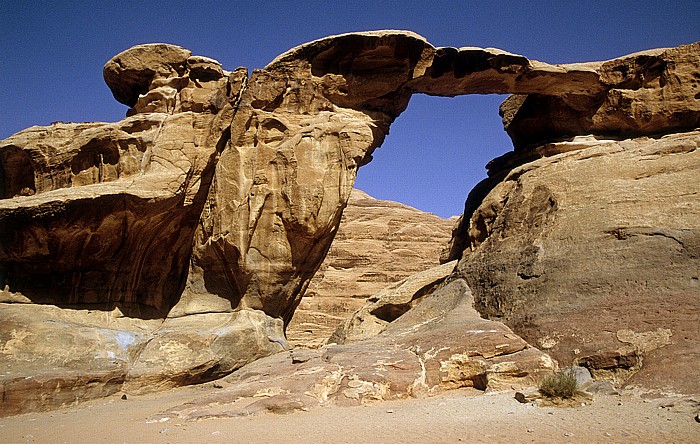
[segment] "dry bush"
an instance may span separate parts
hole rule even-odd
[[[539,384],[539,390],[542,395],[549,398],[555,398],[568,399],[573,397],[578,389],[578,383],[573,373],[565,371],[561,372],[558,372],[550,376],[547,376],[542,379]]]

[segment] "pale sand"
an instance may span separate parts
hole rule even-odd
[[[572,408],[541,407],[517,403],[512,393],[478,394],[473,391],[459,390],[428,398],[374,403],[356,407],[325,407],[285,415],[263,414],[259,416],[186,421],[176,418],[163,422],[149,422],[148,417],[217,389],[211,383],[197,387],[188,387],[164,393],[121,399],[119,395],[50,412],[35,413],[0,419],[0,442],[5,443],[225,443],[362,443],[521,442],[640,443],[700,442],[700,424],[693,419],[700,411],[699,397],[640,397],[638,392],[627,391],[620,395],[597,395],[591,404]]]

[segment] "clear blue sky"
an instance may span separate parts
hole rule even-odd
[[[127,108],[114,100],[102,79],[102,65],[115,54],[137,43],[160,42],[177,44],[220,61],[226,69],[263,67],[275,56],[298,44],[333,34],[374,29],[405,29],[417,32],[437,46],[470,46],[495,47],[551,63],[604,60],[648,48],[674,46],[700,40],[700,3],[696,1],[475,1],[264,1],[107,1],[45,2],[0,0],[0,139],[27,127],[59,121],[116,121],[124,117]],[[485,174],[485,163],[513,148],[502,129],[497,110],[503,96],[469,96],[450,99],[414,95],[407,111],[398,118],[383,146],[375,152],[375,160],[360,170],[357,187],[378,198],[400,201],[445,217],[461,213],[467,193]]]

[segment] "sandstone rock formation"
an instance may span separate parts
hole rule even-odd
[[[389,286],[369,298],[365,304],[342,323],[338,327],[329,339],[330,343],[344,344],[354,342],[372,337],[384,331],[390,323],[402,316],[429,295],[452,273],[457,261],[452,261],[416,274]]]
[[[637,135],[663,134],[680,129],[700,127],[700,90],[696,76],[700,68],[700,42],[676,48],[650,50],[615,59],[598,65],[599,81],[606,87],[598,94],[570,94],[563,96],[533,94],[512,96],[502,104],[501,111],[505,128],[513,140],[517,152],[519,148],[541,144],[543,140],[580,135],[592,134],[624,138]]]
[[[121,310],[143,317],[165,316],[178,299],[184,285],[191,253],[191,241],[205,202],[219,151],[227,140],[228,129],[246,74],[244,70],[213,76],[202,76],[200,70],[190,68],[190,51],[170,45],[139,45],[116,56],[105,66],[105,78],[115,91],[123,91],[146,61],[153,64],[157,74],[148,70],[151,89],[135,101],[129,117],[117,123],[55,124],[49,127],[33,127],[4,140],[0,151],[2,170],[2,215],[0,219],[2,278],[0,285],[25,296],[35,302],[74,306],[83,304],[109,310],[118,305]],[[154,61],[144,60],[143,54],[150,54]]]
[[[249,364],[225,379],[229,386],[197,401],[170,409],[152,420],[165,418],[198,419],[216,417],[245,416],[262,412],[288,413],[321,405],[355,405],[383,400],[429,395],[440,391],[463,387],[498,390],[532,386],[539,373],[550,373],[556,367],[549,356],[530,346],[501,323],[485,320],[474,310],[470,291],[463,280],[459,279],[441,288],[389,325],[383,333],[371,339],[347,345],[330,345],[315,350],[303,349],[274,355]]]
[[[359,167],[368,161],[413,93],[440,95],[503,93],[529,95],[511,100],[503,109],[505,122],[518,151],[493,163],[494,178],[476,194],[486,197],[487,210],[472,212],[481,202],[471,200],[450,254],[460,256],[464,242],[479,244],[485,261],[504,266],[477,277],[474,259],[459,266],[476,293],[478,306],[489,315],[518,313],[498,296],[508,291],[516,302],[523,299],[520,283],[503,285],[493,274],[516,272],[525,281],[545,275],[539,261],[541,232],[557,227],[559,199],[556,182],[530,188],[515,179],[532,168],[522,163],[563,150],[561,145],[546,145],[552,139],[586,134],[627,137],[692,129],[698,125],[699,44],[629,56],[615,61],[553,66],[490,48],[435,48],[415,33],[382,31],[329,37],[294,48],[247,78],[245,68],[227,72],[217,62],[169,44],[139,45],[116,56],[105,65],[104,76],[116,99],[131,107],[125,119],[116,123],[60,124],[26,130],[0,142],[0,260],[1,316],[11,320],[15,309],[28,311],[17,318],[27,323],[0,329],[3,342],[2,365],[16,369],[2,377],[3,400],[23,391],[40,406],[65,403],[67,391],[78,390],[84,397],[106,392],[123,380],[129,390],[138,391],[210,379],[226,374],[252,360],[287,348],[283,332],[332,243]],[[611,199],[620,215],[608,235],[621,241],[606,260],[624,264],[630,282],[644,282],[643,276],[677,258],[678,270],[696,269],[696,225],[674,216],[680,207],[694,213],[698,183],[676,163],[697,152],[691,140],[664,148],[664,138],[642,165],[666,165],[658,178],[684,177],[688,192],[678,193],[676,184],[652,190],[678,204],[663,215],[634,217],[635,209]],[[73,340],[108,353],[108,360],[75,363],[68,354],[36,370],[46,351],[31,332],[44,330],[65,351]],[[494,250],[493,232],[510,235],[488,218],[500,215],[499,196],[509,197],[506,227],[518,227],[511,239],[520,246]],[[611,281],[594,281],[594,272],[589,283],[555,295],[565,304],[575,304],[589,291],[605,293]],[[668,292],[670,301],[694,301],[696,277],[677,271],[685,287]],[[654,173],[635,166],[637,182],[609,179],[609,189],[654,182]],[[628,239],[663,248],[661,256],[650,256],[642,243],[631,249],[637,259],[627,262]],[[72,382],[33,386],[17,374],[56,381],[77,373]],[[572,170],[599,163],[608,166],[612,158],[602,151],[600,158],[582,159]],[[43,313],[48,304],[61,308],[61,324],[31,312]],[[564,123],[537,124],[530,104],[546,105],[544,120]],[[579,196],[595,196],[593,184],[582,180],[575,189]],[[648,299],[659,286],[638,284],[637,292]],[[570,204],[585,216],[595,200]],[[620,338],[644,338],[645,331],[632,328],[634,334],[621,333]],[[483,281],[496,285],[495,297],[488,299]],[[85,391],[84,376],[92,372],[91,385],[105,387]],[[31,408],[4,402],[4,412]],[[473,214],[479,234],[467,236]],[[523,267],[513,263],[523,247]],[[547,251],[562,249],[562,244],[546,245]],[[100,318],[110,332],[94,325]],[[542,161],[558,165],[559,156]],[[576,257],[581,257],[583,244],[577,244]]]
[[[312,280],[286,332],[290,344],[307,347],[316,347],[323,344],[341,323],[364,303],[367,298],[387,287],[412,275],[438,265],[441,251],[450,238],[454,221],[435,216],[399,203],[375,199],[361,191],[353,188],[336,236],[326,258]]]
[[[139,392],[212,379],[259,357],[286,349],[282,322],[258,311],[212,313],[181,318],[174,309],[186,284],[194,234],[204,207],[218,157],[230,137],[230,122],[247,77],[245,69],[226,73],[216,61],[190,55],[189,51],[170,45],[157,44],[136,46],[114,57],[105,67],[105,79],[118,99],[132,105],[127,118],[117,123],[55,124],[47,128],[31,128],[4,140],[0,149],[3,198],[0,213],[0,282],[2,357],[2,413],[14,413],[107,394],[123,388]]]
[[[471,248],[465,252],[457,268],[473,290],[478,310],[490,318],[504,320],[528,341],[544,349],[561,362],[577,361],[595,371],[607,371],[612,379],[624,380],[639,370],[631,382],[689,392],[698,392],[696,375],[700,369],[700,302],[700,180],[700,133],[695,131],[651,138],[644,137],[619,141],[583,138],[544,146],[550,155],[514,169],[491,191],[471,217],[468,241]]]

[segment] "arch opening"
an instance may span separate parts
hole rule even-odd
[[[373,160],[358,171],[355,187],[378,199],[396,201],[445,218],[462,214],[467,196],[477,183],[487,177],[485,165],[491,160],[513,149],[512,142],[503,128],[497,109],[508,95],[469,95],[453,97],[440,97],[414,94],[407,109],[396,119],[382,146],[373,153]]]

